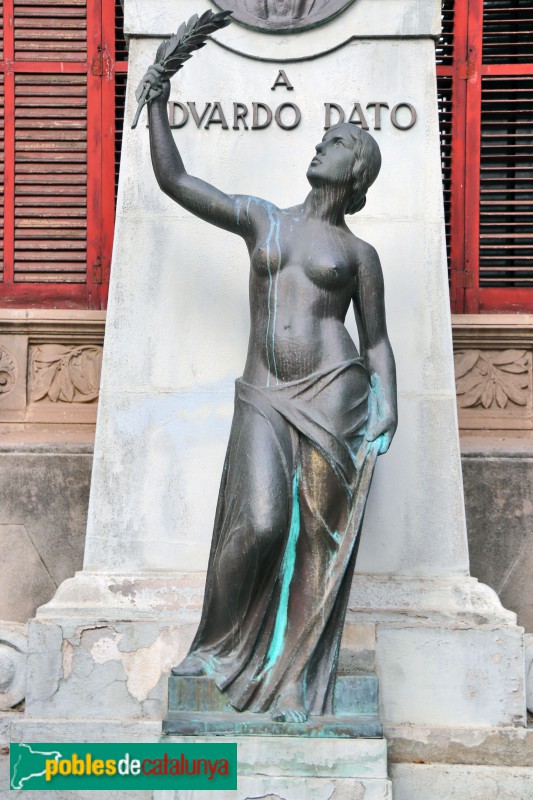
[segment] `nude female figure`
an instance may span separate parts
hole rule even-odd
[[[306,172],[312,189],[301,204],[285,210],[255,197],[228,195],[187,173],[170,129],[166,107],[169,95],[169,81],[161,82],[159,68],[153,65],[142,80],[153,87],[149,108],[151,153],[155,175],[162,190],[191,213],[244,239],[250,256],[249,294],[251,326],[247,357],[242,378],[236,382],[235,412],[220,490],[201,623],[187,658],[172,671],[178,675],[210,675],[237,710],[269,711],[275,721],[302,722],[309,715],[330,712],[341,635],[368,490],[376,457],[388,450],[397,425],[395,364],[385,325],[383,277],[375,248],[355,236],[345,224],[345,213],[354,213],[364,207],[367,190],[379,173],[381,158],[375,139],[353,124],[340,124],[326,131]],[[361,349],[360,355],[343,322],[352,303],[356,317]]]

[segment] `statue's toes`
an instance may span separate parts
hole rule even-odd
[[[307,721],[307,714],[303,710],[299,709],[291,709],[291,722],[301,723]]]
[[[278,708],[272,712],[271,717],[273,721],[281,722],[298,723],[305,722],[307,719],[307,715],[303,709],[290,707],[288,708]]]

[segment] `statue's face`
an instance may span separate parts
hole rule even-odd
[[[358,158],[358,154],[361,148],[359,142],[353,138],[352,126],[341,124],[327,131],[321,142],[316,147],[316,154],[312,160],[307,172],[307,177],[312,186],[326,182],[352,185],[354,172]]]

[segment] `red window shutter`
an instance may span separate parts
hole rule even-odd
[[[32,0],[14,0],[15,60],[20,61],[48,61],[81,62],[87,60],[87,0]]]
[[[2,270],[0,266],[0,305],[16,307],[48,307],[97,308],[105,306],[114,226],[115,168],[117,142],[115,114],[115,71],[122,86],[127,67],[120,0],[0,0],[0,17],[6,34],[0,57],[1,121],[6,123],[1,153],[5,174],[4,192],[5,205]],[[118,40],[120,63],[115,63],[115,38],[118,27],[122,37]]]
[[[43,282],[86,283],[87,263],[87,83],[85,75],[55,75],[23,73],[15,75],[15,203],[14,282]]]
[[[448,60],[441,58],[437,70],[441,96],[446,91],[448,78],[452,88],[451,161],[449,196],[451,301],[454,312],[505,311],[533,311],[533,227],[530,214],[533,199],[533,0],[443,0],[444,33],[449,22],[446,16],[447,9],[453,9],[453,53],[450,66],[449,51],[441,47],[440,52],[448,55]],[[442,131],[449,125],[449,118],[443,113],[441,119]],[[443,159],[448,136],[443,134]],[[448,191],[445,176],[445,200]]]
[[[483,19],[475,33],[482,43],[480,108],[479,211],[479,282],[478,307],[480,311],[533,311],[533,0],[485,0],[483,4]],[[469,233],[474,238],[476,230]]]
[[[487,302],[507,303],[505,295],[513,294],[507,290],[533,289],[533,77],[517,76],[484,76],[482,80],[480,178],[480,226],[479,267],[480,301],[483,305],[485,298],[485,288],[492,288]],[[502,295],[497,289],[506,289]]]

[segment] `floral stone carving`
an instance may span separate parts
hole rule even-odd
[[[475,349],[455,353],[456,388],[459,408],[471,408],[479,405],[485,409],[495,408],[504,410],[509,403],[519,406],[527,406],[530,383],[530,367],[528,354],[525,350],[485,351]]]
[[[72,346],[51,344],[35,347],[32,363],[32,380],[31,397],[34,402],[47,398],[55,402],[60,401],[70,403],[86,403],[94,400],[98,397],[102,356],[102,348],[94,345]]]
[[[0,346],[0,395],[6,394],[12,390],[16,382],[17,374],[17,369],[15,360],[8,350]]]

